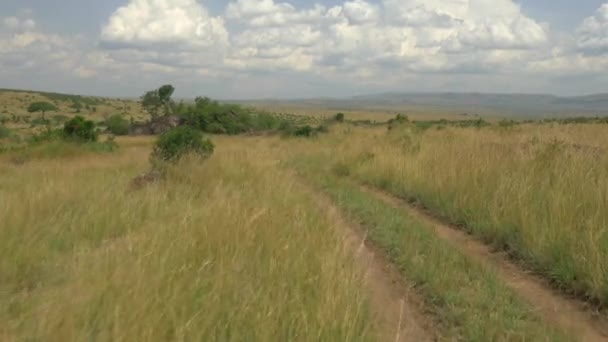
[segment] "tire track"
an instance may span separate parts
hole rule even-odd
[[[434,229],[437,236],[448,241],[457,247],[466,255],[473,259],[491,266],[495,269],[499,279],[510,287],[532,306],[533,310],[547,321],[573,332],[584,341],[608,341],[608,321],[597,313],[591,312],[582,302],[562,296],[550,287],[542,278],[521,270],[519,267],[499,253],[493,252],[490,247],[476,240],[458,228],[444,223],[429,214],[425,211],[387,192],[365,185],[361,185],[361,189],[367,193],[376,197],[396,208],[406,209],[414,218]]]
[[[346,246],[353,253],[355,261],[362,269],[372,312],[375,318],[374,324],[379,332],[378,340],[403,342],[410,341],[435,341],[439,339],[439,330],[432,317],[425,309],[424,301],[417,295],[394,265],[386,260],[381,252],[376,249],[368,240],[363,228],[343,217],[339,208],[326,195],[316,192],[309,188],[309,190],[339,230],[339,234],[343,235]]]

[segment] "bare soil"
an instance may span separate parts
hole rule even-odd
[[[353,253],[356,261],[364,273],[366,289],[369,295],[371,309],[375,319],[374,323],[380,335],[378,339],[382,341],[435,341],[439,339],[439,330],[430,313],[426,312],[423,300],[416,293],[396,268],[376,249],[367,241],[366,234],[363,228],[343,217],[334,203],[323,195],[316,193],[315,195],[319,200],[336,227],[347,227],[347,229],[341,229],[346,245]]]

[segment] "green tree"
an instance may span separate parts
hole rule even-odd
[[[163,111],[163,114],[167,116],[172,114],[172,110],[174,105],[173,101],[171,98],[175,90],[175,88],[171,85],[165,85],[155,90],[149,91],[144,94],[141,98],[143,108],[154,118],[158,117],[161,110]]]
[[[27,109],[28,113],[42,112],[42,118],[45,119],[45,113],[51,111],[57,111],[58,109],[56,106],[48,102],[40,101],[42,102],[34,102],[29,105]]]
[[[335,117],[336,121],[339,122],[344,122],[345,118],[345,115],[342,113],[337,113]]]

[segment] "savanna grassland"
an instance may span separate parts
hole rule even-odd
[[[563,289],[592,298],[602,304],[608,303],[608,165],[606,129],[604,125],[527,125],[507,127],[494,126],[481,129],[462,129],[454,128],[422,130],[410,125],[404,125],[388,132],[368,130],[345,135],[344,139],[334,140],[333,159],[340,159],[333,168],[337,172],[390,192],[400,197],[418,202],[437,215],[459,225],[480,239],[521,258],[531,267],[545,275]]]
[[[298,181],[278,167],[264,140],[232,141],[218,138],[218,151],[210,160],[187,159],[169,170],[166,182],[151,185],[141,191],[129,191],[130,180],[148,167],[149,141],[126,139],[119,153],[103,154],[85,152],[67,157],[34,159],[20,166],[3,157],[0,166],[0,214],[3,237],[0,241],[0,339],[5,341],[38,340],[103,340],[107,341],[168,340],[268,341],[281,340],[365,341],[373,339],[358,272],[342,242],[340,233]]]
[[[593,124],[450,122],[410,122],[405,116],[382,125],[355,125],[347,112],[345,122],[315,118],[293,123],[315,122],[323,125],[305,134],[271,132],[267,134],[207,135],[214,146],[202,157],[191,154],[160,164],[151,157],[163,138],[126,136],[104,143],[77,144],[72,141],[46,141],[0,152],[0,331],[0,340],[193,341],[600,341],[606,339],[605,310],[608,299],[608,155],[607,125]],[[205,110],[201,110],[197,124],[209,126]],[[530,286],[545,303],[530,297]],[[152,167],[162,176],[148,178]],[[361,260],[366,252],[376,263]]]

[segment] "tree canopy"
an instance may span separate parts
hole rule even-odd
[[[51,111],[57,111],[58,109],[56,106],[48,102],[40,101],[42,102],[34,102],[29,105],[27,109],[27,111],[31,113],[38,112],[42,112],[43,116],[46,112]]]
[[[141,98],[143,108],[154,118],[158,117],[162,109],[164,115],[172,115],[173,101],[171,97],[176,89],[171,85],[164,85],[157,89],[146,92]]]

